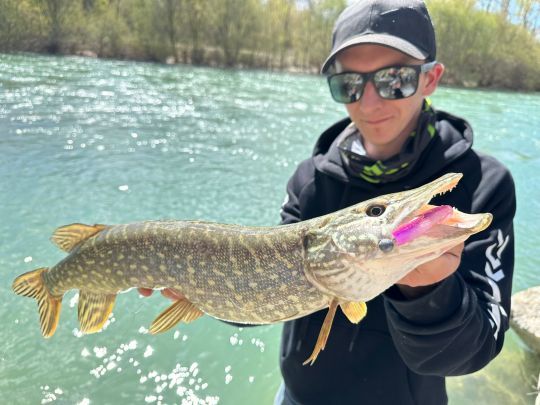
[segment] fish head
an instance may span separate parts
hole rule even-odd
[[[461,173],[449,173],[429,183],[415,189],[380,196],[360,203],[320,218],[317,226],[306,234],[304,245],[305,249],[306,275],[309,281],[322,291],[345,301],[366,301],[376,296],[394,284],[419,265],[438,257],[446,251],[464,241],[470,236],[487,228],[491,223],[492,215],[488,213],[466,214],[448,206],[438,207],[429,204],[432,198],[453,189],[462,177]]]

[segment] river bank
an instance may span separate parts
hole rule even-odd
[[[160,57],[147,58],[134,55],[130,58],[122,57],[101,56],[91,49],[73,50],[70,52],[57,53],[39,52],[19,52],[23,55],[36,55],[62,57],[69,57],[73,56],[114,61],[126,61],[155,63],[165,65],[180,65],[185,66],[217,68],[231,70],[247,71],[254,70],[272,72],[278,72],[294,74],[319,75],[320,66],[308,66],[289,64],[284,65],[276,61],[272,62],[267,56],[259,54],[259,55],[246,52],[241,52],[240,62],[234,66],[228,66],[224,63],[224,59],[220,50],[215,48],[208,48],[201,54],[201,58],[198,63],[194,63],[187,50],[180,49],[176,55],[171,54]],[[459,89],[472,89],[492,91],[519,91],[519,89],[493,86],[482,86],[479,80],[461,80],[447,73],[441,78],[441,85],[452,88]],[[524,92],[531,93],[540,92],[540,88],[536,90],[520,90]],[[445,64],[443,60],[441,63]]]
[[[164,1],[142,0],[79,1],[65,0],[3,0],[0,4],[0,52],[32,52],[57,55],[91,55],[107,58],[165,63],[171,61],[188,65],[310,73],[317,73],[330,48],[333,26],[337,17],[348,4],[348,0],[201,0],[195,1],[171,0]],[[519,91],[540,91],[540,47],[535,20],[526,6],[529,2],[514,0],[499,2],[472,0],[426,0],[437,33],[437,57],[446,67],[443,84],[473,88],[504,89]]]

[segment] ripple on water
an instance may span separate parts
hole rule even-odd
[[[116,223],[165,218],[204,219],[255,225],[277,224],[287,181],[297,164],[311,153],[317,135],[346,113],[342,106],[332,103],[323,77],[251,71],[240,72],[228,70],[89,59],[20,55],[0,55],[0,171],[3,200],[0,206],[0,267],[7,279],[40,266],[51,265],[65,256],[47,241],[54,228],[71,222]],[[141,300],[131,293],[121,297],[104,333],[82,336],[76,318],[77,295],[67,295],[57,334],[47,341],[40,336],[35,303],[12,294],[8,285],[0,285],[0,317],[8,327],[0,329],[4,352],[0,353],[0,390],[6,403],[53,401],[69,403],[238,403],[270,403],[280,381],[277,361],[280,326],[238,329],[210,320],[199,320],[162,336],[150,336],[142,318],[151,321],[165,304],[152,298]],[[540,197],[535,174],[540,172],[540,95],[443,88],[433,98],[434,106],[468,118],[474,129],[476,148],[493,154],[512,169],[518,192],[518,211],[516,219],[516,273],[513,289],[518,290],[540,283],[538,256]],[[530,387],[528,379],[536,363],[510,332],[499,360],[480,373],[450,381],[450,398],[457,403],[482,402],[481,393],[495,403],[500,397],[517,404]]]

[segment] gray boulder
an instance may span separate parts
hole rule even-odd
[[[517,293],[512,296],[512,307],[510,321],[510,325],[514,330],[531,349],[540,354],[540,285]],[[537,385],[538,395],[534,405],[540,405],[540,376],[539,374]]]
[[[512,296],[512,307],[510,321],[510,325],[514,330],[531,349],[540,354],[540,285],[517,293]]]

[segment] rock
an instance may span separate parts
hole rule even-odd
[[[514,330],[531,349],[540,354],[540,285],[517,293],[512,296],[512,307],[510,321],[510,325]]]
[[[98,57],[97,53],[94,52],[90,50],[84,50],[77,52],[77,55],[85,57],[93,58],[97,58]]]

